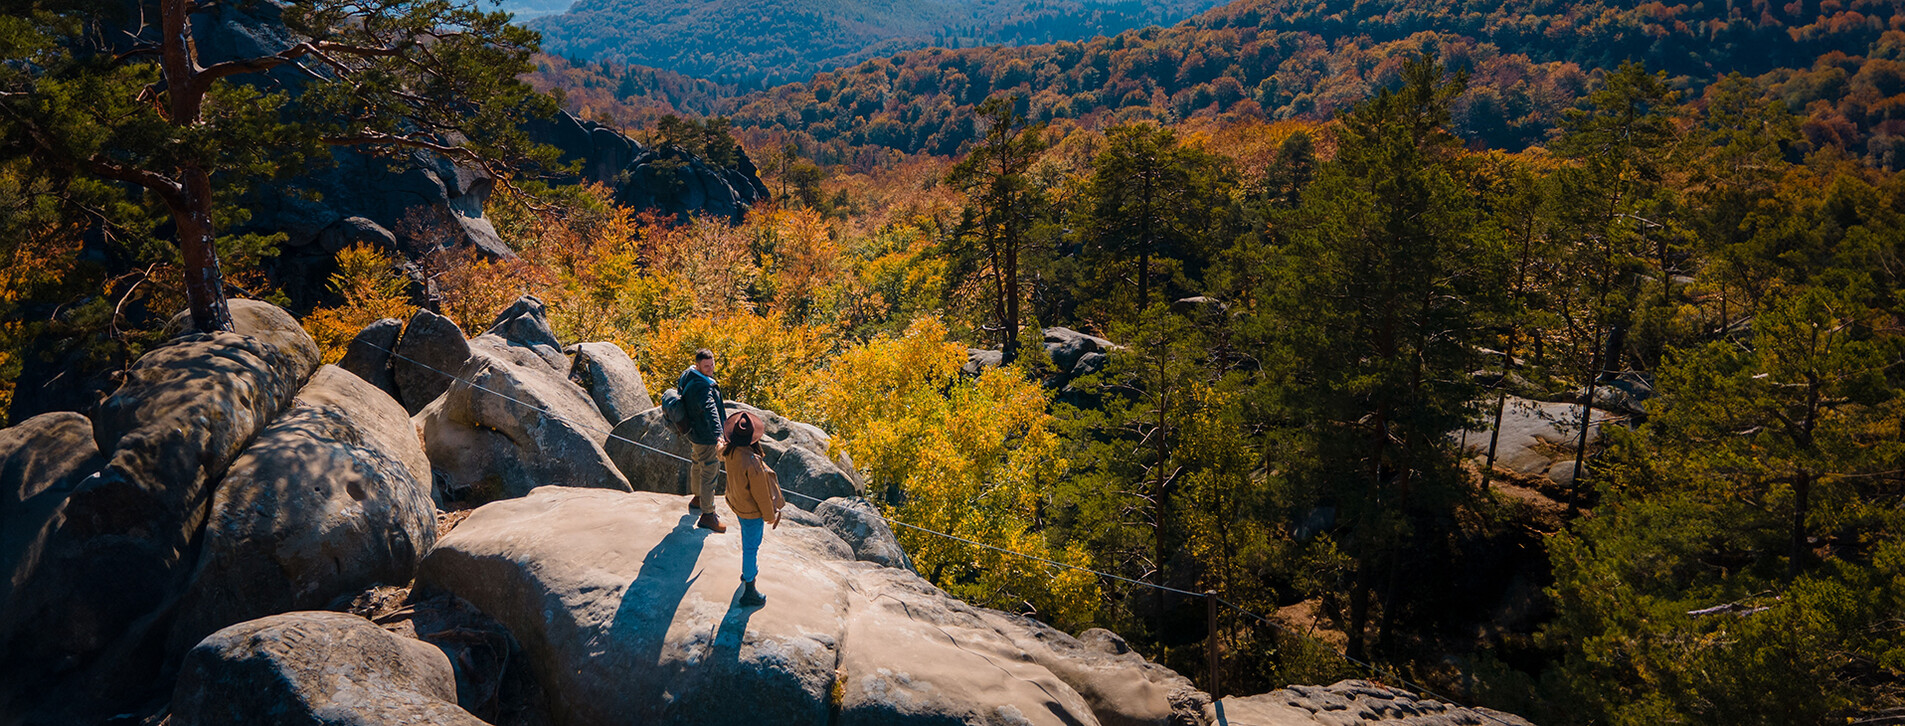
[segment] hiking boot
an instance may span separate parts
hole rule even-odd
[[[755,588],[755,584],[751,581],[743,581],[744,590],[739,600],[739,605],[744,608],[759,607],[763,606],[766,601],[765,597]]]
[[[711,511],[701,513],[695,527],[708,529],[715,533],[722,533],[726,531],[726,527],[719,521],[717,515]]]
[[[687,507],[691,510],[695,510],[702,509],[698,495],[694,495],[690,500]]]

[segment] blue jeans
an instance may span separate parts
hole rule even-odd
[[[757,554],[764,536],[764,520],[760,518],[739,518],[742,547],[742,557],[741,580],[748,582],[753,582],[758,573]]]

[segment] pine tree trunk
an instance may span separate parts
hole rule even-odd
[[[1370,565],[1366,554],[1359,562],[1357,572],[1350,592],[1350,610],[1346,649],[1346,654],[1351,658],[1362,660],[1366,658],[1364,632],[1368,621]]]
[[[232,330],[233,324],[223,289],[222,274],[214,242],[215,236],[211,219],[211,194],[208,174],[196,167],[182,169],[185,208],[171,210],[175,221],[185,269],[185,287],[190,312],[196,329],[205,332]]]
[[[1811,487],[1813,478],[1809,472],[1802,471],[1795,479],[1793,484],[1794,496],[1794,509],[1791,524],[1791,536],[1788,578],[1795,578],[1804,570],[1808,554],[1806,528],[1806,520],[1809,513]]]
[[[223,291],[223,282],[215,245],[211,212],[212,196],[208,172],[200,166],[188,163],[180,167],[177,193],[168,197],[167,204],[174,219],[185,269],[185,289],[194,325],[201,332],[232,330],[232,322]],[[167,111],[171,125],[183,128],[199,124],[203,93],[197,81],[199,71],[186,0],[161,0],[161,64],[166,83]]]

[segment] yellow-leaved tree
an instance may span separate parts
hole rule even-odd
[[[797,402],[796,417],[819,424],[834,434],[877,491],[897,487],[902,501],[887,512],[900,521],[1024,554],[1079,566],[1091,565],[1083,548],[1055,546],[1048,538],[1039,519],[1044,493],[1067,469],[1047,406],[1048,392],[1014,368],[992,369],[973,379],[959,374],[967,356],[964,347],[947,339],[947,328],[934,316],[915,320],[900,337],[879,337],[843,352],[825,369],[814,373],[813,395]],[[899,527],[897,533],[921,572],[947,592],[968,601],[1015,612],[1029,612],[1070,631],[1089,626],[1099,597],[1095,575]]]
[[[834,348],[833,336],[820,327],[787,324],[779,314],[764,316],[746,312],[736,312],[716,317],[700,316],[663,320],[636,346],[635,358],[651,391],[658,392],[674,386],[679,375],[694,362],[694,351],[705,347],[716,353],[716,376],[725,397],[781,413],[811,397],[812,376],[808,373],[822,366]]]
[[[303,325],[318,343],[323,363],[333,364],[341,359],[349,342],[368,324],[384,318],[407,319],[415,310],[406,293],[409,282],[399,271],[397,259],[361,242],[339,251],[335,259],[340,269],[329,278],[330,290],[343,298],[340,305],[316,309],[304,319]]]

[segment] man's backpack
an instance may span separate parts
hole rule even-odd
[[[664,419],[678,434],[688,434],[691,428],[689,421],[688,412],[683,402],[680,392],[675,388],[670,388],[662,393],[660,405]]]

